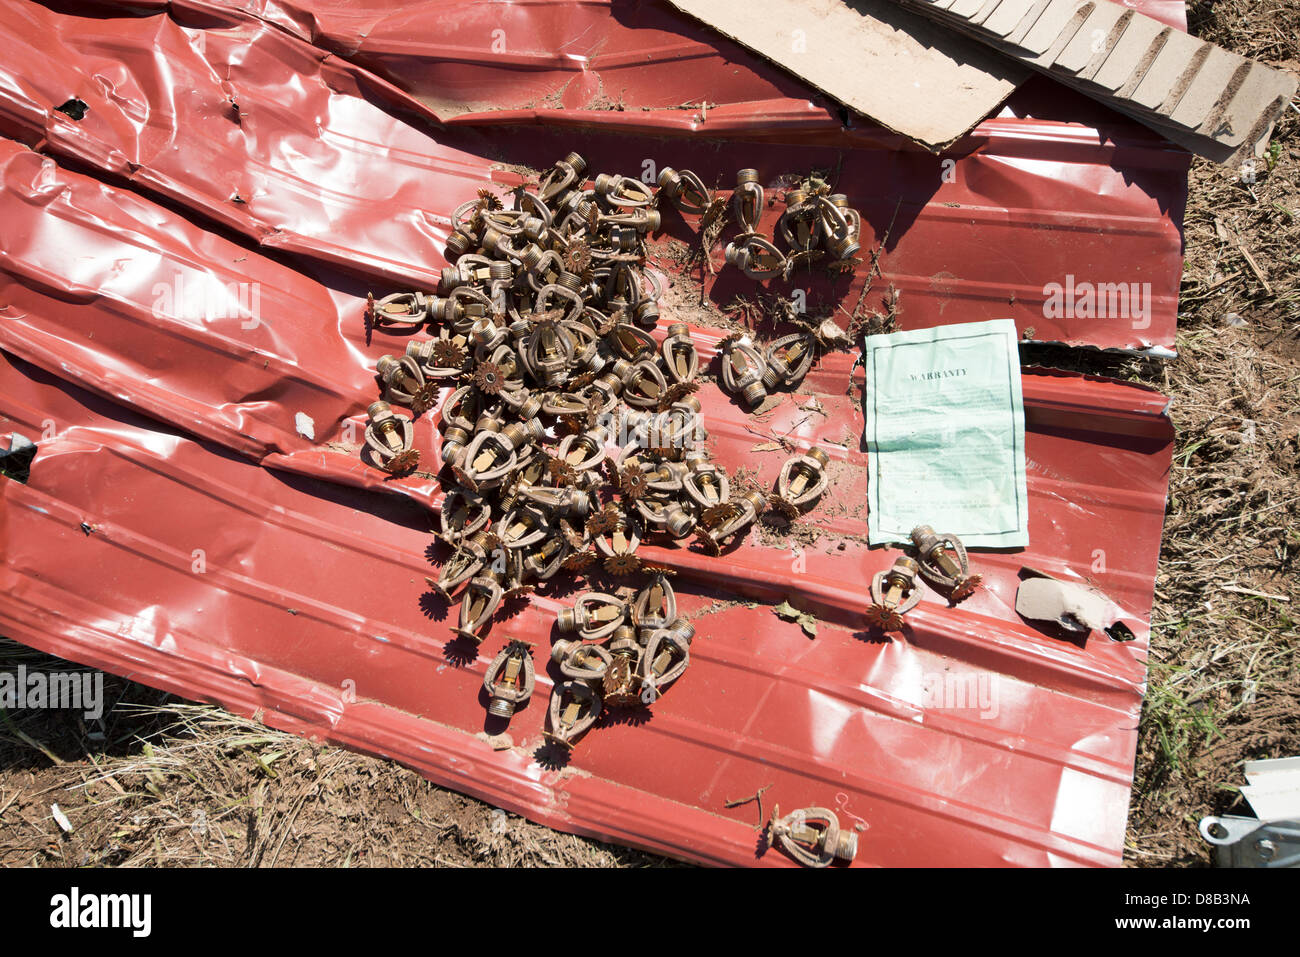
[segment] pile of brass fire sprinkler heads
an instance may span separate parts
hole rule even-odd
[[[852,271],[860,248],[861,216],[849,204],[846,194],[830,193],[827,185],[814,179],[786,192],[784,198],[785,208],[777,223],[775,235],[770,239],[758,232],[759,221],[766,205],[765,192],[756,169],[743,169],[738,172],[731,205],[740,231],[725,249],[726,262],[737,267],[749,278],[761,281],[776,278],[788,278],[796,266],[823,260],[832,272]],[[669,169],[660,178],[661,186],[673,171]]]
[[[967,552],[961,541],[951,533],[938,534],[929,525],[920,525],[911,531],[910,535],[917,557],[900,556],[891,567],[874,574],[871,585],[872,602],[866,609],[865,616],[868,623],[887,633],[902,631],[903,616],[920,602],[921,594],[918,576],[938,591],[946,595],[950,603],[954,605],[973,594],[982,583],[982,575],[970,573]]]
[[[682,676],[690,662],[690,647],[696,632],[693,625],[678,615],[675,594],[667,577],[660,572],[628,601],[610,593],[590,592],[580,595],[574,606],[558,613],[556,628],[567,636],[554,643],[551,655],[564,680],[554,686],[549,709],[546,739],[569,748],[598,720],[605,706],[648,707],[661,696],[666,688]]]
[[[830,194],[826,185],[811,181],[785,194],[785,209],[776,225],[776,236],[770,240],[756,231],[765,203],[765,192],[754,169],[739,170],[732,203],[740,231],[725,248],[726,261],[754,280],[787,278],[797,265],[825,258],[832,272],[850,271],[858,260],[861,219],[843,194]],[[753,410],[779,387],[790,388],[801,382],[814,361],[819,342],[809,330],[782,336],[763,349],[746,333],[729,336],[721,342],[721,384],[729,393],[739,396]]]
[[[371,303],[369,317],[373,327],[432,334],[408,342],[403,356],[384,355],[376,366],[385,397],[370,407],[364,456],[395,475],[418,467],[411,417],[394,409],[403,404],[417,417],[436,405],[441,389],[452,389],[441,408],[444,496],[437,535],[455,549],[429,587],[448,600],[461,601],[456,632],[475,643],[502,602],[565,570],[580,571],[597,564],[612,577],[665,570],[645,566],[637,553],[643,541],[694,539],[713,555],[740,539],[768,508],[794,516],[811,507],[827,486],[827,455],[816,447],[785,462],[773,494],[733,479],[709,457],[696,391],[700,360],[686,324],[671,323],[661,343],[650,334],[658,319],[659,281],[644,269],[646,237],[661,224],[656,202],[664,191],[685,211],[716,211],[717,202],[692,173],[665,170],[658,191],[632,178],[601,173],[588,188],[583,157],[571,153],[542,175],[535,192],[517,189],[512,210],[486,189],[455,211],[438,293],[400,292]],[[600,650],[573,650],[560,666],[575,673],[558,691],[555,738],[566,741],[602,701],[625,700],[676,680],[691,634],[670,620],[651,627],[629,610],[609,635],[608,668]],[[494,659],[485,683],[493,714],[507,719],[532,691],[533,669],[528,645],[511,640]],[[762,367],[759,388],[795,380],[811,363],[811,347],[789,340],[754,355]],[[588,600],[573,611],[575,627],[600,609]],[[723,378],[740,390],[751,387],[744,373]]]

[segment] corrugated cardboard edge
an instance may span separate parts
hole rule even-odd
[[[893,0],[944,26],[1047,75],[1135,119],[1190,152],[1227,165],[1263,156],[1276,122],[1297,93],[1297,78],[1292,73],[1240,56],[1214,44],[1171,29],[1162,23],[1113,0],[1012,0],[1003,3],[954,0]]]
[[[998,108],[1014,90],[1032,74],[1030,70],[886,0],[684,0],[669,0],[671,5],[782,68],[848,108],[936,152],[950,145]]]

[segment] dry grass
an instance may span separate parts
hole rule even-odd
[[[1298,305],[1300,301],[1300,226],[1300,117],[1291,109],[1280,124],[1267,161],[1259,164],[1253,184],[1234,171],[1197,159],[1192,170],[1177,362],[1131,370],[1168,393],[1178,435],[1156,593],[1148,695],[1143,711],[1127,848],[1131,863],[1163,865],[1208,863],[1209,853],[1195,832],[1196,822],[1208,813],[1250,813],[1238,792],[1245,760],[1300,754],[1300,635],[1294,573],[1300,538],[1300,452]],[[1295,68],[1300,44],[1300,9],[1290,0],[1205,0],[1188,5],[1192,31],[1238,52]],[[1290,598],[1284,601],[1225,590],[1225,586]]]
[[[633,867],[664,863],[651,855],[556,832],[434,785],[395,763],[311,742],[211,706],[188,703],[144,686],[106,675],[104,718],[87,725],[75,711],[27,711],[0,719],[0,866],[478,866]],[[7,641],[0,641],[0,669],[85,670]],[[51,807],[56,804],[73,829],[66,832]]]
[[[1048,362],[1152,383],[1170,396],[1178,436],[1154,611],[1149,688],[1141,725],[1126,857],[1133,864],[1201,864],[1210,860],[1195,825],[1206,813],[1247,812],[1237,790],[1245,760],[1300,753],[1300,635],[1293,578],[1300,544],[1299,283],[1300,117],[1290,111],[1276,135],[1272,155],[1249,184],[1233,171],[1197,160],[1188,212],[1178,361],[1166,363],[1043,348],[1036,357]],[[645,866],[663,862],[655,857],[554,832],[435,786],[393,763],[314,744],[108,675],[105,697],[116,706],[91,728],[70,712],[26,712],[0,720],[0,865],[442,865]],[[1289,0],[1192,0],[1192,31],[1241,53],[1296,65],[1300,7]],[[48,670],[76,667],[0,641],[0,669],[23,663]],[[74,829],[65,834],[50,809],[56,802]],[[1224,586],[1289,597],[1289,602],[1226,590]]]

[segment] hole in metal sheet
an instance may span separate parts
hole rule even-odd
[[[11,435],[7,450],[0,451],[0,474],[25,484],[30,476],[30,467],[38,447],[23,435],[15,432]]]
[[[1118,621],[1103,630],[1113,641],[1126,642],[1135,640],[1135,634],[1122,622]]]
[[[89,108],[85,102],[76,97],[73,97],[54,109],[58,112],[61,112],[68,116],[75,121],[79,121],[83,119]]]

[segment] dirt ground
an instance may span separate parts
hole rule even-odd
[[[1131,865],[1204,865],[1210,858],[1195,825],[1206,813],[1250,813],[1238,793],[1244,760],[1300,753],[1300,689],[1295,562],[1300,549],[1300,345],[1297,322],[1300,277],[1300,115],[1293,108],[1281,123],[1268,161],[1251,178],[1198,159],[1192,170],[1177,361],[1166,362],[1044,351],[1028,358],[1146,382],[1168,394],[1178,435],[1156,592],[1148,694],[1142,717],[1126,850]],[[311,743],[205,705],[193,704],[108,675],[105,698],[115,706],[91,729],[74,712],[0,712],[0,865],[661,866],[672,862],[546,829],[430,783],[393,763]],[[1189,4],[1192,32],[1244,54],[1300,70],[1300,6],[1292,0],[1194,0]],[[0,639],[0,669],[68,669],[69,665]]]

